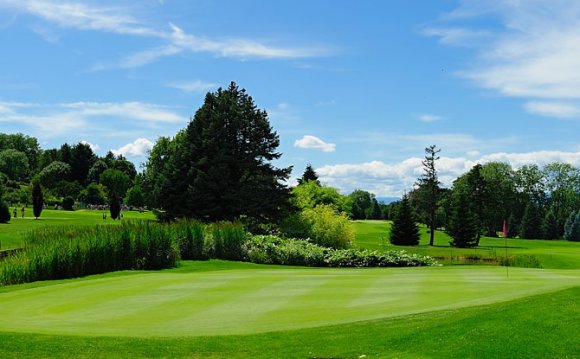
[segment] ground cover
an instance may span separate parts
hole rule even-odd
[[[466,267],[379,269],[343,269],[295,268],[220,261],[186,262],[179,268],[157,272],[120,272],[72,280],[33,283],[1,288],[0,356],[4,358],[19,357],[333,357],[418,357],[459,358],[484,357],[575,357],[579,349],[576,336],[579,330],[580,275],[579,271],[568,271],[510,268],[510,278],[506,279],[503,267]],[[549,294],[520,298],[545,291]],[[375,321],[355,321],[375,316]],[[553,291],[575,285],[571,290]],[[296,323],[305,329],[293,329]]]
[[[182,268],[176,271],[143,272],[126,276],[104,276],[90,280],[71,280],[35,288],[12,286],[0,293],[0,331],[9,331],[69,335],[126,336],[195,336],[245,334],[320,326],[397,316],[443,309],[457,308],[503,301],[580,285],[580,271],[568,271],[510,268],[509,279],[502,267],[443,267],[392,269],[342,269],[294,268],[267,266],[215,271],[199,271],[196,267],[210,262],[195,263],[192,271]]]
[[[0,249],[8,249],[21,247],[23,243],[24,234],[29,231],[42,227],[49,226],[68,225],[66,226],[75,225],[112,224],[119,224],[121,221],[113,221],[108,216],[106,221],[102,219],[103,211],[93,210],[84,210],[70,211],[47,209],[43,210],[41,217],[37,220],[34,219],[31,208],[26,208],[24,219],[20,218],[12,218],[8,224],[0,224]],[[155,219],[155,216],[150,212],[125,211],[123,213],[124,219]],[[107,216],[110,214],[106,210]],[[18,214],[20,217],[20,210]]]
[[[470,264],[470,258],[481,259],[477,261],[484,265],[487,257],[490,264],[497,264],[499,258],[505,256],[505,242],[503,238],[482,237],[480,244],[477,248],[454,248],[449,245],[450,237],[442,231],[435,231],[435,239],[433,247],[428,246],[429,238],[427,230],[424,226],[420,227],[421,238],[419,246],[412,246],[408,247],[391,245],[388,240],[388,233],[390,226],[390,221],[355,221],[355,245],[362,248],[381,250],[403,249],[413,253],[435,257],[438,261],[446,265],[461,264]],[[508,239],[508,256],[533,256],[537,258],[543,268],[580,269],[580,243],[561,240],[538,240]]]

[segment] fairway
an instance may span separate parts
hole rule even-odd
[[[183,268],[158,272],[127,272],[84,279],[7,288],[0,293],[0,331],[70,335],[167,337],[246,334],[313,327],[391,317],[443,309],[452,309],[499,302],[580,285],[580,271],[510,268],[508,279],[504,268],[494,267],[353,269],[296,268],[250,265],[237,269],[214,270],[217,260],[201,263],[186,263]]]

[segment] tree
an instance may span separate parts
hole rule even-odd
[[[114,220],[118,218],[119,218],[121,209],[121,201],[119,195],[115,192],[113,192],[109,194],[109,203],[110,217]]]
[[[560,238],[560,229],[555,215],[552,210],[549,210],[544,218],[542,226],[542,230],[543,236],[542,238],[551,240]]]
[[[518,236],[519,230],[519,222],[513,213],[511,213],[508,219],[506,227],[507,233],[507,238],[514,238]]]
[[[227,89],[207,94],[203,104],[185,130],[182,138],[176,138],[175,151],[168,166],[168,171],[163,182],[160,200],[161,206],[170,217],[196,218],[207,221],[224,220],[233,220],[245,217],[269,221],[280,217],[288,202],[288,190],[284,183],[288,178],[292,168],[276,168],[270,162],[281,157],[281,153],[276,151],[280,143],[278,134],[270,127],[267,113],[256,108],[252,98],[242,89],[232,82]]]
[[[80,199],[82,201],[86,204],[98,205],[102,205],[106,203],[106,195],[104,190],[102,186],[96,183],[91,183],[81,192]]]
[[[39,181],[35,180],[32,184],[32,192],[33,214],[37,220],[40,216],[43,208],[44,202],[42,189],[41,185]]]
[[[159,137],[152,149],[149,151],[149,155],[143,171],[143,179],[142,188],[145,198],[146,205],[151,208],[156,208],[160,206],[162,201],[161,192],[170,170],[170,159],[176,154],[175,145],[178,141],[177,138],[183,137],[183,130],[176,135],[176,140],[173,140],[167,137]]]
[[[86,143],[79,142],[74,146],[72,147],[71,152],[70,167],[71,165],[71,181],[78,181],[81,185],[85,185],[89,182],[87,178],[90,169],[96,160],[96,157],[92,150],[90,146]]]
[[[429,245],[433,247],[434,241],[434,232],[436,228],[436,216],[438,201],[439,184],[440,184],[435,166],[435,162],[440,158],[437,154],[442,150],[436,149],[436,145],[432,145],[425,148],[425,159],[422,161],[424,173],[422,177],[418,179],[417,185],[424,190],[425,196],[421,199],[422,205],[427,214],[427,220],[430,231],[430,238]]]
[[[0,223],[7,223],[9,222],[11,218],[10,211],[7,204],[2,200],[1,201],[1,196],[0,198]]]
[[[465,248],[474,247],[478,245],[479,230],[477,222],[477,218],[472,208],[469,196],[465,192],[461,192],[456,195],[454,206],[447,231],[453,239],[449,244],[455,247]]]
[[[368,192],[363,190],[357,189],[348,195],[352,202],[352,209],[353,219],[365,219],[369,218],[369,215],[372,210],[374,195]]]
[[[376,198],[373,198],[370,213],[368,218],[375,220],[378,220],[382,218],[382,212],[381,207]]]
[[[30,171],[29,161],[25,153],[19,151],[14,149],[7,149],[0,152],[0,172],[4,173],[11,179],[17,181],[23,181],[27,179]]]
[[[70,177],[71,168],[70,165],[60,161],[54,161],[40,171],[39,176],[40,181],[42,185],[46,188],[55,188],[56,184],[61,181]]]
[[[124,173],[118,170],[114,169],[107,169],[101,174],[100,179],[100,183],[107,187],[109,194],[115,192],[120,199],[124,197],[130,185],[130,180],[128,176]]]
[[[27,136],[20,133],[15,134],[0,134],[0,151],[7,149],[13,149],[18,151],[24,153],[27,158],[28,163],[31,171],[34,171],[37,167],[39,160],[41,152],[40,147],[36,138]]]
[[[580,211],[576,212],[572,211],[569,216],[565,224],[564,239],[571,241],[580,241]]]
[[[520,228],[520,238],[527,239],[538,239],[542,238],[542,218],[540,215],[539,210],[535,203],[529,202],[526,207]]]
[[[145,205],[144,198],[141,188],[139,185],[135,185],[127,191],[126,200],[126,204],[130,206],[138,207],[142,207]]]
[[[350,197],[340,194],[337,189],[328,186],[320,185],[313,181],[307,181],[300,185],[295,187],[291,191],[290,201],[292,205],[301,210],[314,208],[319,205],[328,205],[332,207],[336,210],[350,216],[352,213],[352,208],[353,206]]]
[[[397,245],[417,245],[420,239],[419,230],[407,196],[404,196],[399,205],[398,211],[393,222],[390,233],[390,243]]]
[[[543,173],[544,185],[548,194],[548,203],[557,218],[561,231],[570,212],[576,209],[580,208],[580,170],[567,163],[552,163],[544,166]]]
[[[318,185],[320,186],[320,183],[319,178],[317,174],[312,167],[311,163],[307,164],[306,168],[301,178],[298,179],[298,184],[300,185],[309,181],[313,181]]]
[[[516,200],[516,193],[514,177],[514,172],[509,164],[500,162],[490,162],[483,165],[480,170],[485,182],[485,188],[483,200],[484,202],[482,213],[482,223],[486,230],[486,236],[497,237],[497,231],[502,230],[503,222],[512,212],[518,218],[522,218],[522,212],[526,204],[520,205]]]
[[[87,175],[87,179],[90,183],[91,182],[99,183],[100,179],[100,175],[106,170],[110,167],[107,164],[104,160],[98,159],[91,167]]]

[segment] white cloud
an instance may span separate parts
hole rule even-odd
[[[295,141],[294,146],[299,148],[310,149],[318,149],[324,152],[334,152],[336,148],[336,145],[331,143],[327,143],[321,139],[315,136],[308,135],[304,135],[301,139]]]
[[[80,142],[89,146],[93,152],[97,152],[100,148],[101,147],[97,144],[93,144],[87,141],[83,140],[84,141],[80,141]]]
[[[182,82],[175,82],[169,83],[165,86],[181,90],[188,93],[201,92],[205,92],[216,88],[220,85],[214,83],[208,82],[204,82],[200,80],[194,80],[196,81]]]
[[[173,23],[169,23],[169,29],[159,29],[149,26],[145,22],[127,14],[130,9],[117,7],[108,7],[72,2],[60,2],[44,0],[0,0],[0,8],[6,8],[35,16],[63,28],[69,28],[84,30],[100,31],[125,35],[150,37],[162,41],[160,45],[153,48],[137,52],[125,57],[115,65],[99,63],[93,66],[93,70],[101,70],[111,68],[132,68],[146,65],[164,57],[176,55],[185,51],[196,53],[209,53],[215,56],[242,59],[254,58],[279,59],[305,58],[329,54],[331,49],[319,47],[289,47],[269,45],[254,39],[233,38],[215,39],[189,34]],[[57,35],[48,28],[36,26],[34,31],[49,41],[56,41]]]
[[[498,17],[503,27],[494,28],[485,39],[470,38],[480,49],[479,58],[469,70],[463,71],[460,75],[473,81],[479,86],[495,91],[506,96],[534,99],[573,100],[575,104],[565,104],[531,102],[525,105],[527,111],[553,117],[576,117],[576,110],[571,108],[580,106],[580,44],[580,2],[573,0],[538,0],[516,1],[491,0],[487,1],[464,0],[458,8],[443,18],[443,22],[455,21],[475,17]],[[425,34],[440,37],[442,42],[454,45],[453,31],[432,31]],[[468,33],[481,30],[463,27],[450,29]]]
[[[443,117],[438,115],[430,114],[422,114],[418,116],[418,119],[423,122],[434,122],[443,119]]]
[[[423,30],[423,34],[427,36],[439,37],[441,44],[452,45],[459,45],[463,46],[472,45],[476,43],[481,40],[490,36],[490,32],[483,30],[476,31],[463,28],[428,28]]]
[[[0,110],[3,114],[0,118],[0,122],[16,123],[27,126],[41,133],[43,137],[54,137],[64,134],[77,133],[81,130],[85,131],[90,128],[90,124],[96,121],[101,121],[105,119],[118,119],[127,122],[127,121],[157,123],[177,123],[184,122],[188,119],[165,107],[153,104],[138,102],[112,103],[82,102],[51,104],[20,103],[14,102],[0,102]]]
[[[134,142],[127,144],[116,150],[111,151],[116,155],[120,154],[126,157],[139,157],[143,156],[154,146],[153,142],[145,138],[137,138]]]
[[[533,101],[525,104],[524,106],[526,110],[530,113],[549,117],[566,118],[577,118],[580,114],[580,110],[577,106],[563,103],[551,102],[543,102]]]
[[[397,197],[412,189],[417,179],[423,172],[421,158],[411,157],[399,163],[389,164],[379,161],[375,161],[356,164],[344,164],[328,165],[315,169],[323,183],[339,188],[342,192],[347,193],[359,188],[367,190],[381,197]],[[508,162],[515,169],[527,164],[537,164],[541,166],[554,162],[565,162],[580,168],[580,152],[544,151],[523,153],[494,153],[481,156],[476,159],[469,159],[462,157],[441,157],[436,164],[440,181],[447,187],[451,186],[452,181],[478,163],[482,164],[494,161]]]

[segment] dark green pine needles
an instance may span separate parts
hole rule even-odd
[[[390,243],[397,245],[418,245],[420,237],[418,226],[407,196],[405,196],[402,200],[392,226],[390,234]]]

